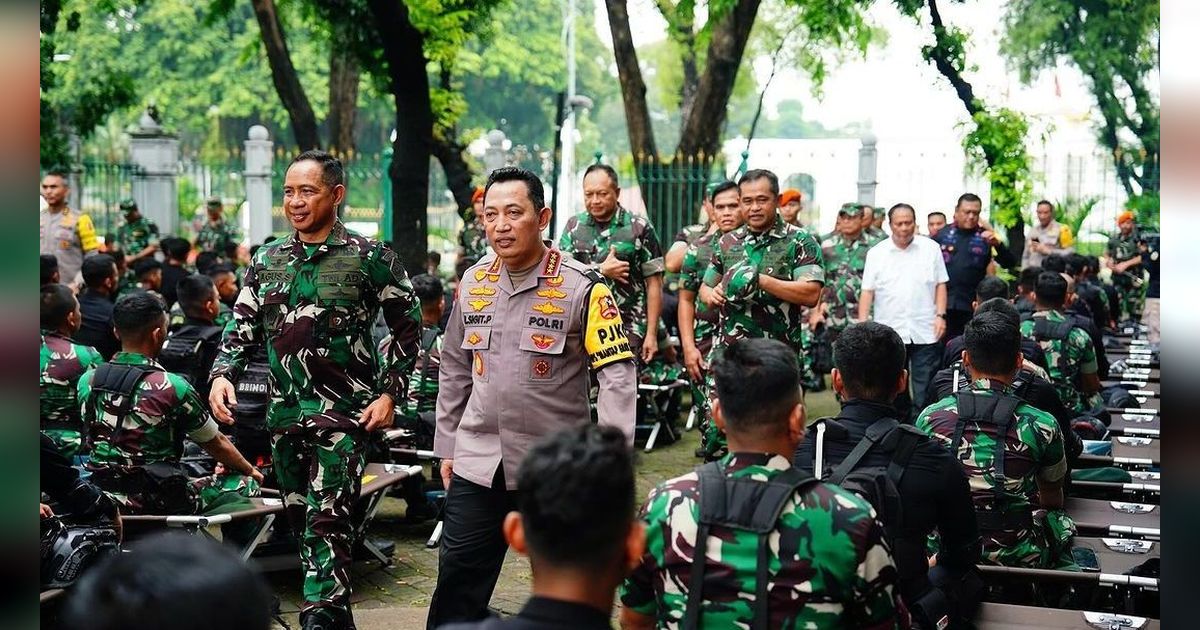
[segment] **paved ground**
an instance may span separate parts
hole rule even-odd
[[[420,525],[410,525],[403,522],[404,502],[393,498],[386,498],[370,532],[371,539],[395,540],[396,547],[392,566],[382,568],[378,562],[357,561],[352,569],[356,623],[361,630],[378,630],[423,627],[426,612],[436,579],[437,569],[437,550],[423,546],[433,529],[433,522]],[[655,484],[690,469],[700,462],[692,455],[699,442],[698,432],[684,433],[680,441],[647,454],[639,451],[637,483],[639,499],[644,497]],[[513,552],[509,552],[490,606],[504,614],[512,614],[519,610],[528,596],[530,587],[530,572],[527,560]],[[298,570],[274,572],[268,578],[274,591],[280,597],[285,620],[295,628],[302,595],[300,589],[301,575]],[[807,396],[808,418],[813,419],[835,413],[838,407],[830,391]]]

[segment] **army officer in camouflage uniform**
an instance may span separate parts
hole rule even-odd
[[[738,182],[745,225],[721,236],[717,244],[698,296],[710,308],[720,310],[720,325],[710,357],[710,362],[735,340],[743,338],[766,337],[785,342],[803,361],[801,306],[815,306],[820,297],[825,278],[820,247],[809,231],[783,222],[777,211],[778,179],[772,171],[756,169],[745,173]],[[718,453],[724,440],[718,433],[705,443],[709,454]],[[707,386],[711,397],[715,391],[710,377]]]
[[[347,230],[335,214],[346,195],[341,161],[322,151],[307,151],[294,158],[284,180],[284,209],[295,233],[260,248],[248,269],[212,373],[210,402],[217,417],[229,421],[236,402],[233,385],[259,344],[266,343],[273,388],[266,424],[271,431],[274,469],[295,527],[302,530],[301,555],[305,573],[303,627],[340,628],[353,626],[348,578],[353,530],[350,515],[360,488],[367,433],[392,425],[394,406],[404,399],[420,336],[419,306],[400,260],[386,245]],[[370,331],[380,308],[394,339],[380,366]],[[303,527],[296,521],[302,510]]]
[[[125,254],[126,264],[132,267],[136,261],[152,256],[159,250],[159,229],[156,224],[144,217],[133,199],[126,199],[120,203],[120,208],[124,215],[125,223],[119,227],[116,236],[116,244]]]
[[[615,295],[616,303],[627,328],[632,351],[644,364],[649,363],[658,350],[657,333],[661,309],[663,278],[665,266],[661,243],[654,228],[646,218],[636,215],[619,205],[618,196],[620,191],[616,172],[610,165],[592,164],[585,172],[583,183],[586,211],[572,218],[567,222],[559,244],[562,251],[602,274]]]
[[[620,311],[601,275],[539,239],[551,218],[540,180],[530,171],[511,167],[495,170],[488,179],[484,213],[488,239],[495,252],[464,273],[443,341],[434,451],[442,460],[442,478],[447,487],[438,574],[427,623],[431,629],[449,622],[483,619],[508,547],[500,527],[505,515],[515,508],[517,470],[530,447],[540,437],[564,428],[589,422],[588,370],[596,372],[599,383],[598,423],[618,427],[632,444],[636,397],[635,368]]]
[[[821,304],[809,312],[809,327],[814,330],[821,324],[825,324],[830,333],[830,344],[857,317],[858,305],[867,253],[876,241],[867,234],[861,219],[864,206],[847,205],[839,210],[835,234],[824,240],[821,245],[825,274],[828,281],[824,288]]]

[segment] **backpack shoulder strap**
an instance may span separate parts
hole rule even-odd
[[[997,426],[997,433],[994,443],[994,453],[993,453],[995,484],[993,490],[996,497],[996,504],[997,510],[1002,505],[1003,493],[1003,485],[1006,480],[1004,471],[1006,438],[1009,428],[1013,421],[1016,408],[1021,404],[1020,399],[1010,395],[999,396],[992,413],[991,421]]]
[[[889,479],[898,487],[906,469],[917,447],[929,437],[911,425],[899,425],[897,431],[898,437],[893,452],[893,456],[887,470]]]
[[[828,482],[839,486],[855,468],[865,455],[897,427],[899,423],[893,418],[881,418],[868,427],[864,436],[842,462],[832,470]]]
[[[1057,340],[1062,340],[1067,339],[1074,326],[1073,320],[1069,318],[1062,322],[1052,322],[1044,317],[1034,319],[1033,334],[1036,340],[1040,341]]]
[[[683,628],[699,628],[700,601],[702,601],[703,583],[706,561],[706,542],[709,532],[709,525],[705,518],[706,509],[724,511],[725,496],[722,469],[719,461],[713,461],[696,468],[698,479],[697,491],[700,510],[697,521],[697,534],[693,544],[693,556],[688,585],[688,597],[685,611]]]
[[[97,367],[92,382],[92,390],[112,394],[119,396],[116,413],[117,417],[117,423],[113,435],[115,441],[122,431],[125,419],[132,410],[133,396],[139,383],[149,374],[158,370],[149,366],[141,365],[115,364],[110,362],[106,362]]]

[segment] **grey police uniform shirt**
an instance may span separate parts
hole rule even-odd
[[[589,369],[596,371],[600,389],[597,403],[599,424],[619,427],[632,445],[636,411],[636,376],[634,360],[614,298],[598,274],[548,244],[548,248],[535,271],[514,288],[505,265],[492,253],[464,273],[444,338],[437,400],[434,451],[437,457],[454,460],[454,473],[475,484],[490,487],[498,466],[503,465],[507,490],[516,489],[517,468],[535,441],[560,429],[590,422]]]

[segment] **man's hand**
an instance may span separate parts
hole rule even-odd
[[[992,246],[996,246],[1000,244],[1000,240],[994,231],[988,229],[981,233],[981,237]]]
[[[607,258],[602,261],[599,266],[600,273],[607,277],[618,281],[624,284],[628,283],[630,264],[616,257],[615,246],[610,246],[610,250]]]
[[[701,300],[710,308],[717,309],[721,307],[725,304],[726,300],[723,283],[713,287],[709,287],[705,285],[701,287],[700,296]]]
[[[810,331],[815,331],[819,326],[825,322],[825,317],[823,311],[823,309],[818,307],[810,310],[809,313],[808,324]]]
[[[683,352],[684,364],[689,374],[694,381],[699,381],[702,375],[701,373],[703,356],[701,352],[693,343],[684,347]]]
[[[248,476],[249,476],[261,485],[264,481],[264,476],[260,470],[254,467],[252,467],[250,472]]]
[[[40,514],[40,518],[48,518],[54,516],[52,509],[48,505],[43,503],[39,503]]]
[[[442,459],[440,466],[440,475],[443,482],[443,490],[448,491],[450,485],[453,472],[453,459]]]
[[[209,398],[209,403],[212,411],[217,420],[225,424],[233,424],[234,420],[231,409],[237,407],[237,402],[234,385],[227,378],[219,376],[212,381]]]
[[[648,334],[643,340],[641,352],[641,360],[645,363],[649,363],[658,351],[658,343],[657,336],[653,334]]]
[[[383,429],[392,426],[394,419],[394,402],[389,394],[385,393],[368,405],[360,417],[360,424],[362,424],[367,432],[372,432],[378,429]]]
[[[935,316],[934,321],[934,334],[936,340],[940,340],[944,334],[946,329],[946,322],[944,318]]]

